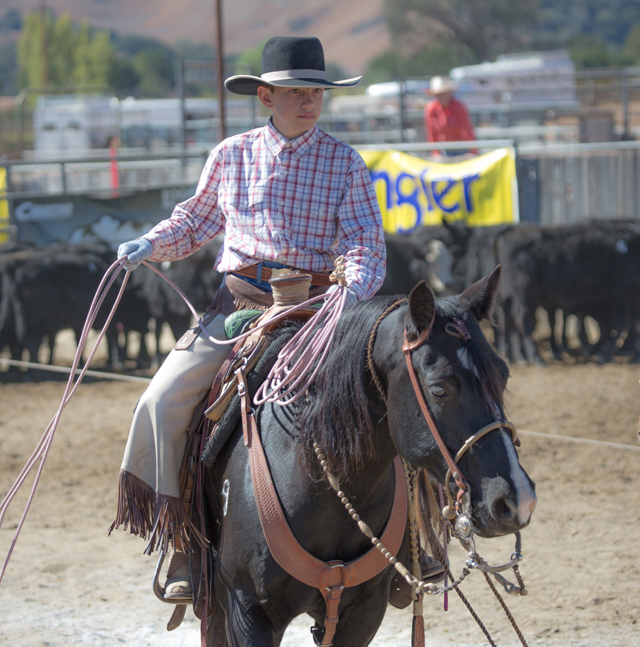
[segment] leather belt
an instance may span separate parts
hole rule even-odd
[[[330,279],[330,273],[322,273],[310,272],[303,270],[288,270],[288,273],[292,272],[307,274],[312,276],[311,285],[330,286],[333,284]],[[231,273],[258,280],[258,270],[256,264],[250,266],[234,270],[229,270]],[[282,270],[263,266],[260,280],[267,281],[273,277],[283,273]]]

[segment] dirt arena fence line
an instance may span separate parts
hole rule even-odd
[[[72,369],[67,367],[15,360],[0,357],[0,362],[10,366],[38,369],[40,370],[59,373],[70,374]],[[151,378],[98,371],[87,370],[84,375],[88,376],[111,380],[143,383],[147,384],[151,382]]]
[[[611,447],[611,448],[640,451],[640,446],[637,446],[628,444],[611,442],[595,440],[549,433],[526,430],[518,430],[518,434],[563,441],[600,446]]]
[[[602,441],[529,430],[518,430],[518,433],[522,435],[597,446],[603,446],[618,449],[623,449],[635,451],[640,451],[640,446],[621,443]],[[69,374],[71,373],[71,369],[67,367],[0,358],[0,362],[13,366],[28,368],[34,368],[47,371]],[[109,380],[145,383],[149,383],[152,379],[143,377],[117,374],[99,371],[95,371],[87,370],[84,375]]]

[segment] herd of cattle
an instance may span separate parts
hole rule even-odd
[[[562,227],[543,227],[525,224],[470,228],[459,223],[419,229],[410,236],[387,235],[387,277],[379,294],[407,294],[418,281],[425,279],[440,296],[457,293],[502,264],[503,278],[495,319],[494,338],[497,349],[512,362],[541,363],[539,340],[533,337],[539,315],[545,310],[551,323],[550,347],[557,360],[578,354],[601,363],[611,361],[616,354],[626,354],[634,361],[640,360],[640,342],[637,331],[640,290],[640,221],[600,221]],[[53,364],[55,335],[63,329],[72,329],[78,339],[101,278],[115,260],[115,252],[105,243],[58,244],[38,249],[14,243],[0,247],[0,351],[11,358],[38,361],[39,350],[45,339],[49,346],[49,362]],[[165,322],[177,339],[191,323],[191,315],[184,301],[167,282],[146,267],[132,273],[107,334],[109,353],[107,369],[121,371],[134,364],[139,368],[159,365],[157,349],[152,357],[145,343],[148,333],[155,331],[156,343]],[[222,277],[212,268],[222,240],[216,240],[194,255],[177,263],[162,264],[162,271],[181,288],[198,311],[203,311],[211,302]],[[0,377],[5,380],[45,377],[43,372],[0,366]],[[553,331],[557,317],[565,321],[574,314],[578,336],[569,350],[564,322],[557,339]],[[127,357],[127,339],[130,332],[141,333],[140,352],[136,358]],[[102,328],[117,291],[112,289],[93,326]],[[584,323],[587,316],[597,323],[600,338],[589,340]]]

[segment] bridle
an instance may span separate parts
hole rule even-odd
[[[448,502],[442,512],[444,517],[450,520],[456,519],[456,529],[462,536],[468,536],[472,533],[470,494],[470,486],[459,468],[458,463],[462,456],[479,440],[492,431],[498,429],[508,429],[515,446],[521,445],[514,424],[504,419],[495,403],[489,396],[485,388],[485,395],[497,420],[487,425],[468,438],[453,458],[440,433],[436,423],[430,411],[416,373],[412,363],[412,353],[428,340],[435,320],[435,311],[428,325],[414,340],[410,340],[405,327],[402,349],[413,389],[421,411],[448,467],[445,478],[444,488]],[[407,299],[399,299],[383,312],[372,329],[367,348],[367,364],[377,388],[385,402],[386,394],[373,362],[372,353],[378,328],[383,319],[394,310],[404,303]],[[445,327],[446,333],[459,338],[466,344],[472,337],[462,319],[454,318]],[[459,489],[454,503],[449,484],[452,477]]]

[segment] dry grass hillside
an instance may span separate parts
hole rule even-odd
[[[224,44],[227,53],[238,53],[250,48],[274,35],[316,35],[323,41],[327,61],[338,63],[351,74],[361,74],[370,58],[389,48],[389,37],[383,15],[383,0],[247,0],[223,1]],[[67,12],[76,20],[87,19],[93,26],[115,30],[122,34],[134,33],[160,39],[169,43],[186,38],[196,42],[212,42],[216,33],[214,0],[183,0],[179,3],[161,0],[47,0],[45,5],[59,14]],[[42,0],[2,0],[3,10],[16,8],[24,12],[33,11],[42,6]]]

